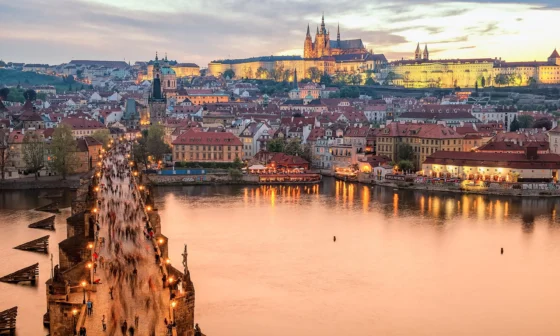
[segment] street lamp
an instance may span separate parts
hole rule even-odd
[[[73,335],[76,335],[76,318],[78,311],[75,307],[72,311],[73,319]]]
[[[85,297],[86,289],[86,285],[87,283],[84,279],[81,283],[81,285],[83,288],[83,304],[87,303],[86,302],[86,295]]]
[[[176,301],[172,301],[171,303],[170,320],[173,321],[174,321],[174,309],[176,306]]]

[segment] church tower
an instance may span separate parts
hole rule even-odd
[[[427,43],[425,46],[425,48],[423,54],[423,59],[425,60],[429,60],[429,52],[427,47]]]
[[[421,60],[422,58],[422,53],[418,42],[417,47],[415,53],[415,60]]]
[[[313,44],[312,39],[310,33],[310,28],[308,23],[306,38],[305,37],[304,48],[304,58],[314,58],[313,53]]]
[[[166,117],[166,113],[167,101],[165,96],[163,95],[161,83],[162,75],[161,68],[157,53],[156,55],[153,67],[153,72],[152,91],[150,96],[148,100],[149,116],[151,124],[156,124],[161,122]]]

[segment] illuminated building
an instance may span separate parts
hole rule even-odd
[[[501,59],[495,58],[456,59],[430,60],[427,45],[422,53],[418,44],[412,60],[400,60],[390,63],[386,73],[394,73],[396,78],[391,81],[396,85],[401,85],[408,88],[452,88],[456,87],[473,88],[478,84],[480,88],[487,86],[525,86],[533,84],[560,84],[560,54],[555,50],[546,61],[540,62],[536,61],[530,62],[507,62]]]

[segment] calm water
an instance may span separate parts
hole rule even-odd
[[[157,189],[157,205],[161,214],[164,234],[170,237],[170,255],[175,266],[181,270],[180,256],[185,242],[189,245],[189,265],[196,290],[196,318],[207,335],[333,335],[560,335],[560,325],[557,309],[560,299],[560,225],[556,216],[560,201],[552,200],[501,198],[401,191],[325,180],[320,187],[239,187],[223,186],[164,188]],[[56,217],[56,233],[26,228],[30,222],[49,215],[29,210],[51,202],[36,192],[0,192],[0,228],[5,242],[0,246],[2,275],[40,261],[40,280],[37,288],[0,283],[0,310],[19,305],[18,336],[47,335],[42,326],[42,316],[46,310],[44,282],[48,279],[50,271],[49,257],[41,254],[14,250],[13,246],[50,233],[51,253],[57,261],[57,243],[66,236],[65,223],[69,210]],[[69,198],[67,193],[64,199],[67,207]]]
[[[236,187],[224,186],[161,188],[157,190],[157,205],[162,216],[163,231],[170,239],[172,261],[180,269],[180,255],[185,241],[189,248],[189,265],[196,290],[196,319],[206,334],[214,335],[560,335],[557,307],[560,301],[560,226],[556,217],[560,201],[541,199],[518,199],[397,191],[326,180],[318,187]],[[501,246],[506,252],[500,256]]]
[[[39,262],[39,279],[37,287],[0,283],[0,310],[4,310],[18,305],[17,336],[40,336],[45,335],[49,332],[42,327],[43,315],[46,311],[45,283],[50,277],[51,268],[50,263],[50,255],[13,249],[13,247],[29,241],[49,234],[49,252],[53,254],[55,264],[58,259],[58,243],[66,237],[66,218],[70,216],[70,207],[71,193],[65,191],[62,198],[51,199],[44,197],[48,193],[60,193],[60,189],[50,191],[0,191],[0,229],[2,240],[0,247],[0,276],[8,274],[35,263]],[[55,222],[56,232],[37,229],[31,229],[27,227],[33,221],[49,217],[50,213],[33,211],[34,208],[48,204],[53,200],[60,202],[62,207],[68,207],[56,216]]]

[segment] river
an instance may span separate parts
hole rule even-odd
[[[233,187],[221,186],[162,188],[157,190],[157,206],[161,214],[163,231],[170,239],[170,255],[179,268],[183,242],[188,244],[190,269],[196,290],[196,321],[208,335],[440,335],[560,335],[560,323],[556,309],[560,300],[560,269],[560,226],[556,217],[560,201],[548,199],[520,199],[404,191],[339,182],[327,178],[320,186]]]
[[[161,215],[163,233],[170,238],[170,257],[174,266],[181,270],[181,255],[184,243],[188,243],[189,267],[196,291],[196,321],[207,335],[381,335],[560,335],[560,322],[555,309],[560,301],[560,291],[556,288],[560,282],[560,224],[556,214],[560,205],[560,200],[506,198],[420,192],[339,182],[329,178],[316,186],[253,186],[249,187],[231,186],[160,187],[156,189],[156,206]],[[0,251],[3,258],[0,276],[40,261],[40,280],[37,288],[0,283],[0,310],[19,305],[18,335],[45,335],[42,325],[42,316],[46,310],[44,282],[49,278],[50,262],[47,255],[15,250],[13,246],[51,233],[50,250],[57,261],[57,243],[66,236],[65,221],[69,211],[57,216],[55,232],[26,228],[31,221],[49,216],[30,209],[50,202],[35,192],[17,192],[0,192],[0,225],[4,238]],[[62,200],[69,206],[67,194]]]

